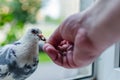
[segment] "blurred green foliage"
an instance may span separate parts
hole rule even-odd
[[[1,28],[7,23],[9,23],[11,26],[6,38],[6,40],[0,45],[4,45],[12,42],[16,40],[18,35],[17,34],[21,32],[21,34],[24,27],[24,24],[29,23],[34,23],[36,22],[35,17],[36,19],[36,15],[38,11],[42,6],[42,1],[40,0],[0,0],[0,28]]]
[[[48,62],[52,62],[50,58],[51,57],[47,57],[49,56],[44,52],[41,51],[39,54],[40,55],[39,58],[39,62],[41,63]]]

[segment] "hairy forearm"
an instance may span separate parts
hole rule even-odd
[[[94,6],[88,10],[87,9],[87,13],[86,16],[87,14],[86,23],[89,24],[90,24],[91,28],[89,30],[89,26],[88,26],[89,32],[88,30],[88,35],[92,42],[97,46],[100,45],[98,46],[102,46],[104,45],[103,49],[114,43],[119,41],[120,39],[120,0],[98,0]]]

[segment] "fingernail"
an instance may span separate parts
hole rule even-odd
[[[45,52],[48,46],[48,44],[45,44],[43,47],[43,49]]]

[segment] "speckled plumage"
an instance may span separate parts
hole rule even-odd
[[[39,29],[35,28],[31,28],[33,29],[29,29],[26,33],[21,39],[16,42],[12,44],[7,45],[1,48],[0,51],[0,80],[24,80],[28,77],[36,70],[38,63],[38,43],[40,39],[39,40],[38,34],[39,33],[40,33]],[[38,33],[32,33],[32,30],[36,30]]]

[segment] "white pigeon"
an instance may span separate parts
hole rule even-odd
[[[38,44],[41,39],[42,39],[40,35],[38,35],[42,33],[41,32],[38,28],[32,28],[30,29],[29,29],[23,37],[19,40],[12,44],[10,44],[5,46],[0,49],[0,80],[24,80],[30,76],[36,69],[38,64],[38,56],[39,48]]]

